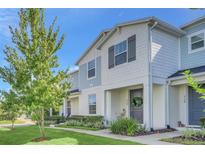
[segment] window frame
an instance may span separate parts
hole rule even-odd
[[[87,80],[90,80],[96,78],[96,58],[93,59],[87,62],[87,76]],[[94,68],[90,69],[89,68],[88,66],[89,62],[93,61],[94,59]],[[95,71],[95,75],[91,77],[88,76],[90,74],[88,72],[93,69],[94,69]]]
[[[70,109],[70,116],[71,114],[71,101],[66,101],[67,104],[66,103],[66,107],[67,117],[68,115],[68,109]],[[69,107],[68,105],[69,103],[70,105]]]
[[[128,39],[125,40],[120,42],[114,45],[114,67],[124,64],[128,62]],[[124,53],[126,52],[126,62],[118,65],[116,65],[116,56],[118,56]],[[126,50],[120,53],[116,54],[115,51],[117,45],[123,42],[126,42]]]
[[[193,34],[188,35],[188,54],[190,54],[195,53],[200,51],[205,50],[205,30],[200,30],[200,31],[192,33]],[[202,32],[204,37],[203,39],[204,43],[204,46],[196,49],[192,49],[192,44],[194,43],[191,42],[191,38],[197,35],[201,34]],[[198,42],[193,42],[195,43],[199,42],[197,41]]]
[[[88,114],[92,115],[96,115],[97,113],[97,99],[96,94],[89,94],[88,97]],[[95,104],[94,104],[90,103],[90,102],[89,98],[93,96],[95,96]],[[95,113],[90,113],[90,105],[94,106],[95,105]]]

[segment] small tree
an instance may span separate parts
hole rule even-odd
[[[185,76],[188,82],[189,86],[191,86],[197,93],[201,94],[200,98],[203,99],[205,99],[205,88],[202,88],[202,85],[198,83],[194,77],[193,77],[191,72],[189,71],[191,70],[188,70],[183,73]]]
[[[11,126],[12,129],[14,129],[14,123],[17,118],[22,114],[22,109],[20,100],[17,95],[14,91],[10,90],[9,92],[2,91],[1,93],[1,97],[0,101],[2,113],[5,118],[5,119],[10,120],[12,125]]]
[[[2,77],[4,81],[9,83],[13,89],[17,92],[21,100],[24,104],[31,115],[37,121],[42,137],[45,137],[44,120],[44,112],[50,108],[57,108],[63,103],[63,99],[67,96],[70,85],[67,81],[68,75],[67,71],[56,71],[59,66],[58,62],[58,58],[55,53],[60,49],[63,43],[64,39],[64,35],[58,37],[59,32],[59,28],[55,29],[54,27],[56,19],[53,22],[48,28],[46,28],[44,18],[44,9],[21,9],[19,12],[19,17],[20,19],[18,28],[14,28],[10,27],[12,38],[13,46],[6,46],[5,53],[7,62],[10,64],[10,67],[0,67],[0,77]]]

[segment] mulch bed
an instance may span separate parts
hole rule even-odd
[[[48,141],[50,139],[46,137],[38,137],[40,138],[36,138],[32,139],[32,142],[37,142]]]
[[[141,136],[146,135],[157,134],[171,132],[176,131],[176,129],[172,128],[168,128],[170,129],[167,128],[165,129],[160,129],[152,131],[146,131],[137,133],[135,136]]]
[[[189,138],[188,137],[189,140],[196,141],[205,142],[205,137],[199,136],[193,136]],[[173,137],[173,139],[180,139],[185,140],[188,138],[186,138],[183,136],[179,136],[177,137]]]

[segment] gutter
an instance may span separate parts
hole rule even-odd
[[[152,54],[152,31],[158,24],[158,23],[156,20],[153,25],[149,28],[149,35],[148,33],[149,37],[148,35],[149,39],[149,43],[148,58],[148,82],[149,96],[148,94],[149,100],[148,98],[149,102],[148,101],[149,105],[149,120],[150,118],[149,122],[150,130],[153,131],[153,92],[151,91],[153,91],[152,87],[153,89],[152,78],[152,56],[151,58]]]

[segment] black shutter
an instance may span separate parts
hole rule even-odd
[[[109,69],[114,67],[114,46],[111,46],[108,50],[108,67]]]
[[[136,35],[134,35],[128,38],[128,62],[130,62],[136,60]]]

